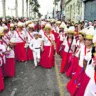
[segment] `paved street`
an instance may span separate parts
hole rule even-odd
[[[0,96],[70,96],[66,90],[66,83],[68,82],[68,78],[67,80],[65,76],[64,78],[64,74],[62,75],[59,74],[60,58],[59,56],[56,56],[56,66],[54,68],[50,69],[43,69],[43,68],[39,66],[37,69],[33,69],[34,66],[32,61],[30,61],[26,63],[17,63],[16,66],[16,76],[13,78],[6,78],[5,81],[5,89],[1,94],[0,92]]]

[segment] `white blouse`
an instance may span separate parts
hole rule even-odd
[[[85,71],[88,77],[89,75],[90,79],[90,80],[87,86],[85,91],[84,96],[96,96],[96,84],[94,78],[94,72],[95,72],[93,64],[92,66],[93,61],[92,59],[92,63],[90,65],[88,64],[86,68],[86,71]],[[89,56],[85,59],[89,60]]]
[[[29,33],[29,32],[27,32],[27,37],[28,37],[28,43],[30,43],[31,40],[35,37],[33,35],[34,32],[31,32]],[[29,34],[31,34],[29,35]],[[31,35],[31,36],[30,36]]]
[[[63,50],[66,52],[70,51],[69,52],[69,53],[73,51],[71,51],[72,49],[72,47],[76,45],[76,40],[74,38],[71,46],[71,50],[69,51],[69,48],[67,39],[65,39],[64,42],[65,49]]]
[[[0,55],[2,56],[3,54],[6,50],[5,46],[1,44],[0,45]],[[1,67],[3,63],[2,58],[2,57],[0,57],[0,65]],[[5,56],[3,56],[4,64],[5,62]]]
[[[51,43],[45,35],[44,35],[43,39],[44,43],[44,46],[51,46]],[[50,40],[56,41],[55,40],[55,38],[53,34],[51,34],[47,36],[51,39]]]
[[[25,40],[26,37],[26,35],[24,31],[21,32],[18,32],[18,33],[17,32],[15,32],[14,36],[16,38],[16,43],[21,43],[21,42],[25,42],[23,40]],[[18,34],[19,33],[19,35]],[[20,35],[20,37],[19,36]],[[22,37],[20,38],[20,37]],[[22,40],[22,39],[24,39]],[[22,38],[22,39],[21,38]]]

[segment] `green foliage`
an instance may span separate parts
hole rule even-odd
[[[41,17],[41,15],[39,11],[40,6],[38,0],[29,0],[29,2],[32,7],[32,9],[34,13],[38,13],[38,17]]]

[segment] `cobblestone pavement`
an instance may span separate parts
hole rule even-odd
[[[60,63],[61,61],[60,57],[56,55],[55,62],[56,60],[56,66],[54,68],[50,69],[45,69],[39,66],[37,67],[39,68],[33,69],[34,66],[32,61],[28,61],[27,63],[23,63],[17,62],[16,65],[16,74],[14,78],[5,78],[5,89],[4,91],[0,93],[0,96],[70,96],[66,89],[66,85],[68,81],[68,80],[64,75],[63,73],[62,76],[59,72]]]

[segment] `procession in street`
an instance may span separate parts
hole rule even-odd
[[[0,20],[0,96],[96,96],[96,17],[93,21],[92,19],[88,20],[80,20],[79,19],[78,24],[74,18],[72,21],[72,18],[68,19],[64,16],[63,16],[61,11],[60,15],[58,10],[56,18],[54,12],[53,17],[52,17],[47,14],[44,18],[38,11],[34,14],[34,18],[32,17],[1,17]],[[36,6],[40,6],[38,2],[38,5],[35,1],[32,3],[30,0],[31,4],[35,4],[37,9],[33,12],[33,14],[36,10],[40,10]],[[63,1],[64,0],[61,0],[61,6]],[[85,0],[85,6],[86,4],[87,0],[86,2]],[[38,12],[38,17],[37,15]]]

